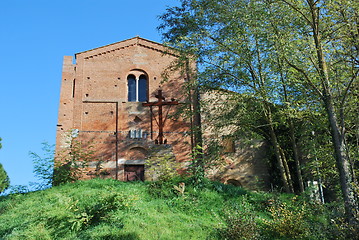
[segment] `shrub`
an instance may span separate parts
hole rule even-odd
[[[75,138],[71,138],[71,141],[68,148],[61,152],[56,154],[58,155],[55,158],[55,164],[53,176],[53,185],[55,186],[70,182],[76,181],[82,176],[84,168],[87,168],[88,162],[92,161],[96,161],[95,152],[92,144],[86,145],[81,142]]]
[[[169,154],[164,154],[166,155],[160,156],[152,157],[146,160],[146,171],[147,171],[149,175],[153,177],[153,180],[156,180],[162,182],[168,181],[173,178],[177,176],[178,176],[177,169],[179,168],[180,164],[181,163],[176,162],[174,156]]]
[[[35,190],[43,190],[52,186],[53,177],[54,165],[54,145],[51,145],[46,142],[43,142],[42,145],[43,156],[41,156],[34,152],[29,152],[31,159],[32,157],[34,169],[33,172],[35,176],[40,182],[36,183],[33,183]]]
[[[71,229],[74,231],[78,231],[82,229],[86,228],[90,226],[94,226],[102,222],[105,222],[112,219],[111,217],[111,213],[119,209],[122,210],[127,210],[133,206],[133,202],[136,198],[134,196],[128,197],[120,193],[110,193],[90,201],[86,201],[82,203],[77,200],[72,203],[69,207],[73,214],[72,218],[68,220],[71,225]],[[122,228],[123,224],[121,220],[117,220],[116,223],[118,228]]]
[[[304,201],[301,206],[297,207],[283,202],[272,202],[271,206],[269,206],[268,210],[272,218],[271,220],[263,220],[266,235],[271,239],[279,239],[283,238],[296,239],[307,239],[309,232],[308,233],[309,226],[305,220],[306,214],[306,205]]]
[[[173,187],[179,185],[179,183],[183,182],[184,178],[183,180],[180,176],[175,178],[169,179],[165,181],[160,181],[148,182],[147,187],[148,193],[152,196],[159,198],[173,198],[178,196],[178,191]]]
[[[260,230],[258,224],[257,226],[256,217],[254,213],[252,205],[249,203],[246,197],[243,197],[238,205],[237,204],[228,208],[224,212],[224,220],[226,227],[219,230],[219,234],[221,239],[232,240],[250,240],[259,239],[260,235]]]

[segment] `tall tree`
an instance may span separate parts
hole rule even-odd
[[[180,47],[190,55],[196,56],[200,69],[199,80],[202,85],[209,85],[213,87],[222,87],[246,94],[259,100],[262,114],[268,127],[268,136],[274,151],[283,186],[286,192],[292,192],[291,174],[288,170],[287,160],[281,149],[275,129],[276,124],[273,119],[272,106],[276,99],[278,82],[275,75],[270,70],[270,65],[274,63],[273,59],[268,57],[267,49],[271,47],[270,36],[260,26],[266,21],[267,13],[261,4],[254,2],[235,1],[235,0],[223,2],[203,1],[182,1],[182,6],[170,9],[162,17],[164,23],[160,28],[168,30],[164,34],[165,39],[175,46]]]
[[[348,157],[345,139],[345,107],[353,93],[353,86],[358,83],[358,43],[358,15],[359,5],[357,1],[345,0],[334,1],[312,0],[227,0],[223,1],[209,0],[182,0],[180,7],[169,8],[161,17],[163,24],[159,27],[164,31],[163,38],[173,46],[181,49],[191,55],[197,57],[202,83],[217,87],[222,87],[247,94],[261,101],[262,112],[267,122],[270,137],[280,171],[284,188],[290,192],[290,174],[286,167],[286,161],[275,131],[276,124],[270,104],[282,104],[288,100],[281,89],[289,86],[308,102],[296,109],[302,109],[309,102],[315,102],[323,106],[319,111],[323,109],[326,113],[331,132],[333,148],[347,217],[350,222],[354,222],[357,207],[354,194],[352,173]],[[291,104],[291,108],[295,108],[296,104]],[[293,141],[293,149],[297,145]],[[284,82],[282,76],[287,76]],[[278,69],[278,62],[282,64]]]
[[[287,9],[286,13],[290,16],[291,20],[285,23],[273,20],[272,29],[280,44],[279,52],[286,62],[297,74],[301,84],[311,89],[323,106],[328,118],[334,151],[347,218],[350,222],[354,222],[358,207],[356,203],[351,166],[349,161],[345,139],[345,117],[344,106],[347,102],[348,95],[353,88],[354,84],[358,79],[358,39],[352,35],[358,33],[358,28],[350,29],[354,26],[358,27],[358,5],[351,1],[325,1],[303,0],[279,0],[268,4],[268,8],[274,11],[274,15],[280,14],[280,10]],[[287,23],[297,23],[292,25]]]

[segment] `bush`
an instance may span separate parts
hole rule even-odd
[[[29,152],[31,159],[32,157],[34,169],[33,172],[35,176],[40,182],[36,183],[33,183],[34,185],[35,190],[43,190],[52,186],[53,177],[54,165],[54,145],[51,145],[46,142],[45,141],[42,145],[43,156],[41,156],[34,152]]]
[[[173,198],[178,196],[178,190],[176,190],[174,186],[178,186],[181,182],[185,182],[185,179],[182,178],[178,176],[177,177],[169,179],[165,181],[159,181],[149,182],[147,183],[147,187],[148,193],[152,196],[159,198]]]
[[[269,205],[268,210],[272,219],[270,220],[263,219],[265,234],[270,239],[307,239],[309,232],[309,226],[306,220],[308,211],[305,202],[300,202],[300,206],[297,206],[296,202],[296,196],[290,201],[286,202],[271,200],[269,200]]]
[[[226,209],[224,212],[224,220],[226,227],[219,230],[219,234],[221,239],[232,240],[250,240],[259,239],[260,235],[260,230],[258,225],[256,221],[256,217],[254,213],[252,205],[248,201],[246,197],[243,197],[238,205],[235,205]]]
[[[53,176],[53,185],[55,186],[60,185],[66,183],[73,182],[81,178],[83,174],[83,170],[87,167],[88,163],[92,161],[96,161],[95,152],[92,144],[86,145],[81,142],[75,138],[71,138],[71,141],[68,148],[61,152],[56,154],[58,155],[55,158],[55,164]]]
[[[146,160],[146,170],[150,176],[152,176],[154,180],[162,182],[168,181],[177,176],[178,176],[177,169],[179,168],[180,164],[181,163],[176,162],[174,156],[169,154],[164,154],[166,155],[160,156],[152,157]]]
[[[118,209],[125,210],[129,209],[133,205],[133,201],[135,198],[131,199],[119,193],[109,193],[93,200],[94,201],[85,201],[80,204],[78,200],[72,203],[69,208],[73,214],[72,218],[68,220],[71,225],[71,229],[74,231],[78,231],[82,229],[97,225],[101,222],[105,222],[111,220],[111,212],[118,210]],[[117,219],[116,224],[117,229],[124,227],[122,221]]]

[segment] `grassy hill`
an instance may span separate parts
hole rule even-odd
[[[207,182],[203,188],[195,188],[187,182],[182,195],[180,180],[166,183],[121,182],[112,180],[95,179],[87,181],[81,181],[45,190],[23,194],[14,194],[0,198],[0,239],[136,239],[150,240],[155,239],[346,239],[347,228],[342,223],[337,212],[335,218],[328,207],[309,202],[293,195],[249,192],[237,187],[222,184],[214,182]]]

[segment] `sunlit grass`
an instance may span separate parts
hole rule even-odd
[[[81,181],[40,191],[23,194],[15,194],[0,198],[0,239],[12,240],[19,239],[126,239],[142,239],[146,240],[163,239],[226,239],[232,235],[239,235],[251,231],[264,239],[271,239],[279,232],[282,239],[291,239],[286,237],[288,224],[293,224],[297,218],[296,211],[302,209],[299,227],[312,225],[327,230],[329,221],[324,208],[313,215],[309,204],[302,208],[304,202],[293,195],[249,192],[240,188],[213,182],[208,182],[204,188],[197,188],[186,182],[186,189],[182,195],[175,190],[176,181],[163,184],[158,184],[138,182],[129,183],[112,180],[95,179],[87,181]],[[271,213],[278,214],[282,206],[288,206],[287,216],[274,217]],[[325,239],[324,234],[313,232],[316,236],[309,239]],[[303,230],[291,228],[291,235]],[[282,222],[286,218],[290,223]],[[270,229],[271,224],[277,228]]]

